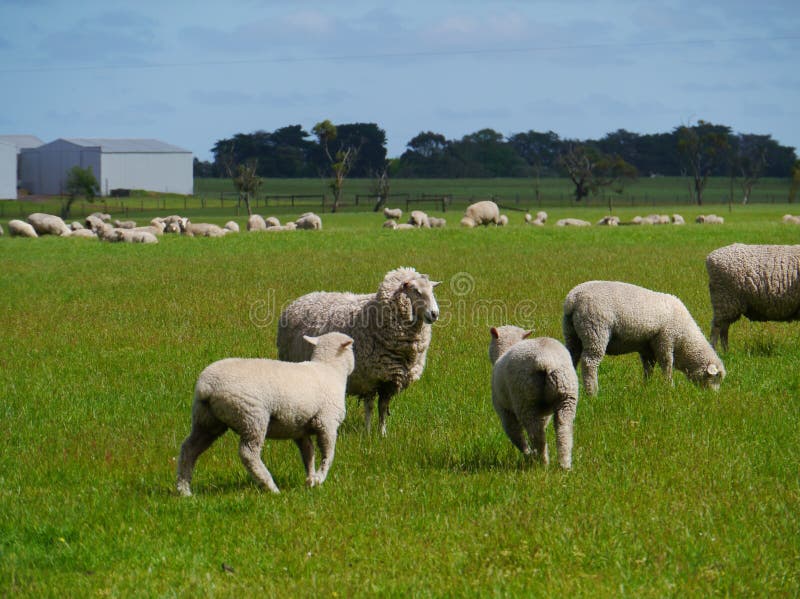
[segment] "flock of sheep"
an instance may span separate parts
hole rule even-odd
[[[190,496],[192,474],[197,458],[230,427],[240,436],[239,455],[246,469],[261,486],[277,493],[278,489],[260,456],[265,438],[292,439],[298,445],[306,470],[306,485],[313,486],[323,483],[333,460],[338,428],[345,416],[345,396],[348,392],[364,399],[367,431],[377,396],[381,434],[385,436],[391,398],[422,376],[431,339],[431,325],[440,317],[434,290],[438,283],[412,268],[399,268],[387,273],[374,294],[315,292],[299,297],[282,312],[277,331],[278,359],[226,359],[211,364],[201,373],[195,386],[191,432],[181,446],[177,472],[177,492]],[[577,370],[579,363],[585,393],[598,393],[597,368],[604,355],[639,353],[646,380],[657,363],[669,381],[675,368],[697,385],[718,389],[727,372],[714,347],[719,339],[727,350],[729,326],[743,315],[752,320],[790,321],[800,319],[800,246],[732,244],[709,253],[706,260],[713,316],[710,343],[678,297],[618,281],[589,281],[575,286],[564,299],[562,326],[564,343],[548,337],[531,338],[532,332],[510,325],[490,328],[489,357],[493,365],[491,385],[493,406],[508,438],[522,453],[536,456],[548,464],[546,426],[553,419],[559,465],[566,470],[572,466],[573,426],[579,394]],[[321,467],[315,471],[314,435],[321,453]]]

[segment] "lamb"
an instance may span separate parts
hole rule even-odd
[[[573,440],[573,424],[577,407],[579,386],[577,376],[568,351],[559,341],[547,337],[529,338],[532,333],[519,327],[508,325],[491,329],[490,358],[493,364],[492,379],[492,403],[506,433],[513,444],[525,455],[531,454],[525,432],[542,462],[549,463],[545,429],[552,415],[554,419],[559,464],[562,469],[570,469]]]
[[[446,219],[442,218],[434,217],[429,217],[429,223],[432,228],[444,228],[446,225]]]
[[[33,238],[39,237],[32,225],[24,221],[16,219],[14,219],[8,222],[9,234],[13,236]]]
[[[238,233],[240,232],[240,228],[238,224],[234,221],[227,221],[223,227],[223,228],[228,230],[229,231],[234,233]]]
[[[602,218],[596,224],[600,226],[619,226],[620,222],[620,218],[617,216],[610,215]]]
[[[348,381],[348,392],[364,400],[366,429],[370,430],[371,419],[375,398],[377,393],[381,436],[385,436],[390,400],[422,375],[431,338],[431,324],[439,318],[439,308],[434,295],[434,288],[440,283],[430,281],[427,275],[419,274],[414,268],[398,268],[387,273],[374,294],[364,294],[316,292],[302,296],[287,307],[281,315],[278,327],[277,342],[279,359],[296,362],[307,359],[309,348],[302,341],[303,335],[317,335],[333,331],[345,332],[355,340],[355,368]]]
[[[186,219],[184,227],[184,235],[191,237],[223,237],[228,231],[214,224],[206,223],[192,223]]]
[[[116,228],[131,229],[136,228],[137,224],[134,220],[119,221],[118,219],[114,221],[114,225]]]
[[[576,226],[580,227],[591,226],[590,222],[581,219],[571,218],[564,218],[566,219],[561,219],[556,222],[556,226],[562,227],[567,226]]]
[[[382,228],[386,228],[393,229],[397,228],[398,224],[394,219],[388,219],[383,222]]]
[[[249,215],[246,227],[247,231],[262,231],[266,230],[267,226],[265,221],[263,217],[257,214]]]
[[[672,224],[677,225],[682,225],[686,224],[684,219],[681,215],[676,213],[672,215],[671,220]]]
[[[711,328],[711,344],[716,348],[717,341],[721,339],[723,349],[728,350],[728,327],[743,315],[752,321],[791,321],[800,320],[800,245],[748,245],[736,243],[712,251],[706,258],[706,267],[709,278],[709,290],[713,313]]]
[[[80,238],[89,238],[96,239],[97,237],[96,233],[90,229],[83,228],[77,229],[72,231],[71,237]]]
[[[202,371],[195,385],[191,432],[182,444],[177,469],[177,491],[184,496],[190,496],[192,473],[198,457],[229,428],[240,436],[239,455],[244,466],[260,486],[277,494],[279,490],[261,458],[261,452],[266,438],[295,440],[306,468],[306,484],[311,487],[323,484],[333,462],[338,430],[346,415],[345,392],[347,377],[354,369],[353,339],[341,333],[332,332],[318,337],[305,336],[303,341],[313,348],[309,361],[289,363],[266,359],[229,358],[212,363]],[[312,436],[316,436],[322,459],[319,470],[314,470],[315,454]]]
[[[713,214],[707,215],[700,215],[696,217],[695,222],[699,224],[724,224],[724,218]]]
[[[292,231],[297,229],[297,225],[293,222],[288,222],[284,225],[274,226],[269,226],[264,230],[267,232]]]
[[[490,224],[498,224],[500,219],[500,214],[498,205],[494,202],[490,200],[483,200],[469,205],[465,211],[464,216],[474,221],[475,225],[482,225],[487,226]]]
[[[598,389],[597,376],[598,366],[604,355],[617,355],[638,352],[643,366],[645,379],[649,378],[657,361],[666,379],[672,381],[673,366],[684,373],[692,382],[717,389],[726,372],[723,364],[684,305],[677,297],[623,282],[601,281],[590,281],[578,285],[569,292],[565,299],[562,325],[565,342],[575,366],[580,362],[584,388],[589,395],[596,395]]]
[[[385,207],[383,211],[384,217],[387,219],[392,219],[396,221],[402,219],[402,210],[398,208],[392,209]]]
[[[71,230],[60,217],[53,215],[41,213],[33,213],[28,216],[27,220],[33,227],[39,236],[44,235],[69,236],[71,234]]]
[[[430,228],[430,223],[428,215],[422,211],[416,210],[411,212],[410,217],[408,223],[416,227],[423,228]]]
[[[800,224],[800,216],[794,216],[790,214],[785,214],[782,218],[782,222],[788,224]]]
[[[322,230],[322,221],[320,217],[313,212],[309,212],[302,215],[295,221],[296,229],[317,230]]]
[[[538,211],[534,219],[529,213],[526,213],[524,218],[526,223],[535,226],[542,226],[546,223],[548,216],[545,211]]]
[[[96,218],[103,222],[110,222],[111,218],[110,214],[99,212],[93,212],[93,213],[89,215],[89,217]]]
[[[272,227],[278,227],[282,226],[278,218],[273,216],[271,216],[264,219],[265,224],[267,228]]]
[[[476,222],[471,218],[467,216],[465,216],[461,218],[460,222],[461,226],[468,228],[472,228],[476,226]]]
[[[504,226],[508,225],[509,220],[507,216],[504,214],[501,214],[497,223],[498,226]]]

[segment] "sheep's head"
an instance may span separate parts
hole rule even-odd
[[[689,374],[689,378],[694,382],[704,388],[710,388],[716,391],[719,390],[720,384],[726,375],[726,371],[721,360],[717,357],[716,359],[710,362],[697,371]]]
[[[330,362],[344,359],[347,369],[348,375],[352,373],[354,369],[355,360],[353,350],[353,346],[354,340],[349,336],[345,334],[337,332],[330,332],[317,337],[303,336],[304,340],[314,346],[311,357],[311,361],[319,361]]]
[[[533,334],[533,330],[528,330],[512,325],[506,325],[498,327],[491,327],[490,331],[491,337],[489,348],[489,356],[490,360],[493,364],[516,343],[528,338]]]
[[[388,272],[378,291],[377,298],[386,304],[398,307],[401,318],[409,323],[420,322],[431,324],[439,318],[439,308],[434,293],[434,289],[440,282],[430,281],[427,275],[419,274],[412,268],[399,268]]]

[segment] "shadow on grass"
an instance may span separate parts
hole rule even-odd
[[[504,472],[525,471],[544,467],[537,456],[524,456],[516,450],[512,451],[506,448],[471,445],[459,449],[446,448],[422,459],[421,464],[422,468],[474,474],[489,472]]]

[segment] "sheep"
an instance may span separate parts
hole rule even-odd
[[[610,215],[602,218],[596,224],[600,226],[618,226],[620,223],[620,218],[617,216]]]
[[[376,293],[363,294],[316,292],[305,295],[291,303],[282,313],[278,325],[277,342],[279,359],[297,362],[307,359],[309,348],[302,341],[303,335],[317,335],[336,330],[350,335],[355,341],[355,368],[348,381],[348,392],[364,400],[366,430],[370,430],[371,419],[376,393],[378,397],[380,431],[382,436],[386,436],[386,419],[389,413],[389,404],[394,395],[403,390],[422,375],[431,338],[431,324],[439,318],[439,308],[434,295],[434,289],[438,284],[414,269],[403,267],[387,272]]]
[[[501,214],[499,218],[497,224],[499,226],[504,226],[508,225],[509,220],[507,216],[505,214]]]
[[[430,223],[428,215],[424,211],[415,210],[411,212],[410,217],[408,223],[416,227],[423,228],[430,228]]]
[[[696,217],[695,222],[699,224],[724,224],[724,218],[713,214],[707,215],[700,215]]]
[[[164,233],[167,226],[164,222],[157,222],[148,226],[136,227],[132,229],[126,229],[128,230],[140,232],[146,232],[156,236],[160,236]]]
[[[44,235],[69,236],[71,234],[71,230],[60,217],[54,215],[41,213],[32,213],[27,217],[27,221],[31,224],[39,236]]]
[[[137,224],[134,220],[119,221],[118,219],[114,221],[114,225],[116,228],[131,229],[136,228]]]
[[[190,496],[192,474],[197,458],[229,428],[240,436],[239,455],[244,466],[260,486],[277,494],[279,490],[261,458],[261,451],[266,438],[294,440],[300,450],[306,471],[306,484],[311,487],[323,484],[333,462],[338,430],[346,415],[345,392],[347,378],[354,369],[353,339],[341,333],[332,332],[318,337],[303,336],[303,340],[313,349],[309,360],[299,363],[289,363],[266,359],[230,358],[214,362],[201,372],[195,386],[192,414],[192,430],[182,444],[177,467],[177,492],[184,496]],[[314,470],[315,454],[312,436],[316,436],[322,459],[319,470]]]
[[[531,454],[525,432],[542,462],[547,465],[549,461],[545,429],[552,416],[554,420],[559,464],[562,469],[570,469],[573,440],[573,425],[578,401],[579,383],[569,352],[559,341],[548,337],[530,338],[531,332],[515,326],[508,325],[490,328],[491,338],[488,355],[493,365],[492,376],[492,403],[506,434],[514,445],[525,455]]]
[[[99,219],[101,221],[106,223],[110,222],[111,218],[110,214],[99,212],[92,212],[94,213],[90,214],[88,218],[90,217]]]
[[[265,229],[266,232],[275,232],[288,231],[292,231],[297,229],[297,225],[293,222],[288,222],[284,225],[276,226],[270,226]]]
[[[472,228],[476,226],[476,222],[471,218],[467,216],[463,216],[460,221],[460,225],[467,228]]]
[[[571,218],[564,218],[566,219],[561,219],[556,222],[556,226],[562,227],[567,226],[575,226],[580,227],[591,226],[590,222],[581,219]]]
[[[228,231],[214,224],[206,223],[192,223],[187,219],[184,226],[184,235],[191,237],[223,237]]]
[[[77,229],[72,231],[71,237],[82,238],[89,238],[96,239],[97,237],[96,233],[90,229],[83,228]]]
[[[391,209],[387,207],[383,211],[384,217],[387,219],[392,219],[396,221],[401,220],[403,211],[399,208]]]
[[[800,216],[794,216],[790,214],[785,214],[782,218],[782,222],[788,224],[800,224]]]
[[[647,216],[642,220],[648,221],[650,224],[657,225],[670,224],[670,217],[667,215],[651,214]]]
[[[686,224],[684,219],[681,215],[676,213],[672,215],[671,220],[672,224],[677,225],[682,225]]]
[[[405,223],[400,223],[402,224],[398,224],[393,228],[396,230],[414,230],[419,228],[411,224]]]
[[[32,225],[24,221],[16,219],[14,219],[8,222],[9,234],[13,236],[33,238],[39,237]]]
[[[257,214],[253,214],[248,217],[247,223],[246,227],[247,231],[262,231],[266,230],[267,226],[265,221],[263,217]]]
[[[383,222],[382,228],[386,228],[393,229],[397,228],[398,224],[394,219],[388,219]]]
[[[322,221],[320,217],[312,212],[301,215],[294,223],[297,229],[314,230],[322,230]]]
[[[535,226],[543,226],[546,222],[548,217],[547,213],[543,211],[538,211],[534,219],[529,213],[526,213],[524,219],[527,224]]]
[[[576,367],[580,360],[584,388],[589,395],[596,395],[598,389],[597,376],[598,366],[604,355],[618,355],[635,352],[639,353],[643,367],[645,379],[649,378],[657,361],[666,379],[672,382],[673,366],[684,373],[692,382],[717,389],[726,372],[722,362],[684,305],[677,297],[623,282],[601,281],[590,281],[578,285],[569,292],[564,302],[562,327],[566,346]]]
[[[238,224],[234,221],[227,221],[223,227],[223,228],[228,230],[231,232],[235,233],[239,233],[240,232],[240,228]]]
[[[94,215],[90,215],[85,218],[85,224],[86,228],[91,230],[96,233],[104,227],[107,223],[98,217]]]
[[[498,205],[494,202],[490,200],[484,200],[473,203],[466,208],[464,216],[474,221],[475,226],[480,225],[488,226],[490,224],[498,224],[500,219],[500,214]]]
[[[157,238],[152,232],[120,228],[110,228],[110,227],[98,232],[98,237],[105,241],[114,242],[137,243],[155,244],[159,242]]]
[[[86,229],[86,227],[81,223],[77,221],[73,221],[69,226],[69,227],[73,232],[77,230]]]
[[[711,328],[711,344],[716,348],[717,341],[721,339],[723,349],[728,350],[728,327],[743,315],[751,321],[789,321],[800,320],[800,245],[748,245],[736,243],[715,250],[708,254],[705,262],[709,280],[709,290],[713,314]]]
[[[278,218],[273,216],[271,216],[264,219],[265,224],[267,228],[272,227],[278,227],[282,226]]]
[[[446,225],[446,219],[442,218],[434,217],[429,217],[429,223],[432,228],[444,228]]]

